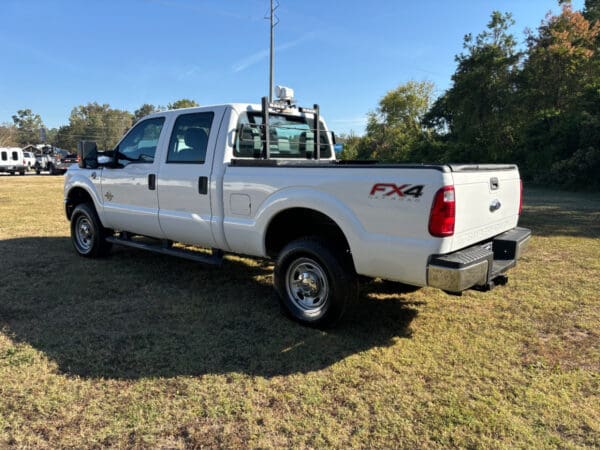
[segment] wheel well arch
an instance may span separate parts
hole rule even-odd
[[[73,187],[69,192],[67,196],[65,207],[66,207],[66,215],[70,221],[73,211],[77,205],[84,203],[90,203],[95,209],[95,206],[92,197],[84,188],[78,187]]]
[[[278,213],[271,220],[268,225],[265,235],[265,252],[270,258],[275,258],[284,247],[290,242],[296,239],[306,236],[315,236],[325,239],[327,242],[344,251],[349,251],[350,247],[349,243],[343,231],[335,221],[325,214],[313,209],[301,207],[297,207],[287,209]]]

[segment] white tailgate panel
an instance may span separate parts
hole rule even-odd
[[[520,192],[519,170],[514,170],[453,172],[452,176],[454,181],[456,200],[456,216],[455,233],[452,245],[452,250],[458,250],[472,244],[485,240],[517,226]],[[492,178],[497,179],[498,185],[497,189],[492,189]]]

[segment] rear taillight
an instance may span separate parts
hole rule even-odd
[[[455,199],[455,191],[453,186],[445,186],[438,190],[434,198],[431,210],[429,224],[429,232],[432,236],[439,237],[445,237],[454,235],[455,219],[455,212],[456,208]]]
[[[520,191],[519,208],[519,213],[518,211],[519,216],[520,216],[522,212],[522,208],[523,190],[523,183],[521,179],[520,181]]]

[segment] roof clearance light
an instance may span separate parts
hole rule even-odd
[[[294,98],[294,91],[291,87],[279,86],[276,86],[275,91],[276,96],[279,100],[286,101],[292,101]]]

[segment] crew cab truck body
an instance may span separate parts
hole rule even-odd
[[[269,104],[263,101],[263,105],[233,104],[184,109],[153,114],[136,123],[112,152],[97,153],[93,145],[80,150],[80,165],[69,168],[65,180],[65,201],[74,247],[81,256],[97,256],[106,252],[112,244],[121,244],[216,264],[225,252],[275,259],[274,283],[285,311],[293,318],[307,324],[323,327],[337,322],[357,292],[358,275],[381,278],[415,286],[433,286],[455,294],[472,287],[487,289],[506,280],[504,273],[514,265],[529,240],[530,231],[516,226],[520,215],[521,183],[516,165],[387,165],[335,161],[334,140],[316,110]],[[213,256],[181,250],[173,241],[213,249]],[[155,237],[156,246],[140,240],[135,236]]]

